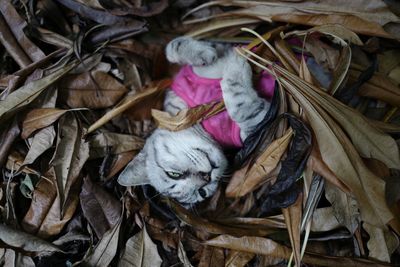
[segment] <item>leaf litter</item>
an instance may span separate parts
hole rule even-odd
[[[2,183],[0,189],[0,263],[9,266],[247,266],[391,266],[400,264],[399,242],[400,224],[399,170],[400,94],[399,6],[384,0],[330,1],[301,0],[297,1],[104,1],[58,0],[20,1],[0,0],[0,162]],[[277,78],[274,98],[267,116],[245,142],[244,148],[233,155],[229,177],[224,178],[217,193],[211,198],[189,210],[175,202],[152,192],[148,187],[121,188],[116,181],[119,173],[142,148],[146,139],[156,126],[177,132],[225,109],[222,102],[190,108],[172,116],[161,110],[165,89],[170,85],[176,66],[167,63],[162,51],[169,40],[181,35],[235,44],[238,53],[248,59],[255,75],[265,70]]]

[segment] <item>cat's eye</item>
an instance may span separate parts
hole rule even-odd
[[[183,175],[182,173],[170,171],[166,171],[165,173],[171,178],[174,179],[178,179],[182,177]]]

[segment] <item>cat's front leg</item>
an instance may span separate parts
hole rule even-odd
[[[207,66],[213,64],[217,60],[218,56],[217,49],[213,47],[211,43],[203,41],[194,40],[193,38],[189,37],[179,37],[169,42],[166,48],[166,57],[171,63],[186,64],[194,66]]]
[[[266,115],[271,104],[258,96],[257,92],[253,89],[252,80],[252,71],[248,62],[237,54],[233,49],[232,51],[227,57],[225,67],[223,71],[223,78],[221,82],[221,86],[223,93],[223,97],[227,111],[231,118],[236,122],[237,122],[241,130],[240,133],[241,139],[244,140],[263,119]]]

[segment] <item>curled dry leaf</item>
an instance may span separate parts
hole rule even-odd
[[[268,175],[270,173],[275,169],[290,143],[293,131],[290,127],[286,132],[284,136],[272,142],[270,146],[258,157],[253,165],[248,169],[244,172],[236,172],[231,179],[226,189],[225,193],[227,197],[241,197],[252,191],[263,184],[263,182]]]
[[[145,226],[141,231],[132,237],[128,239],[121,259],[118,264],[118,267],[158,267],[162,265],[162,260],[158,254],[157,247],[151,239],[147,232]]]
[[[152,115],[158,125],[158,127],[172,131],[177,131],[185,129],[190,127],[197,123],[221,112],[225,109],[224,102],[219,102],[215,103],[200,105],[196,107],[179,111],[176,116],[171,116],[168,112],[164,112],[159,110],[152,110]]]
[[[25,118],[22,123],[22,130],[21,137],[24,139],[28,138],[33,132],[37,130],[45,127],[50,125],[60,118],[64,114],[68,111],[56,108],[40,108],[38,109],[32,109],[26,114]]]
[[[95,109],[106,108],[115,105],[120,100],[122,96],[128,92],[127,88],[108,73],[101,71],[93,71],[75,75],[70,75],[62,79],[59,86],[60,91],[59,91],[61,100],[70,107],[74,108],[78,108],[82,107]]]

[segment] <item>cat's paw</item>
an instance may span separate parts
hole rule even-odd
[[[205,66],[210,65],[216,61],[218,57],[217,50],[209,43],[195,40],[189,37],[180,37],[173,40],[167,45],[166,50],[166,55],[168,60],[173,63],[186,64],[197,66]]]
[[[223,72],[223,79],[228,80],[230,80],[235,83],[244,83],[242,82],[248,83],[251,79],[252,75],[252,71],[250,65],[245,58],[242,57],[233,50],[228,56],[226,62]]]

